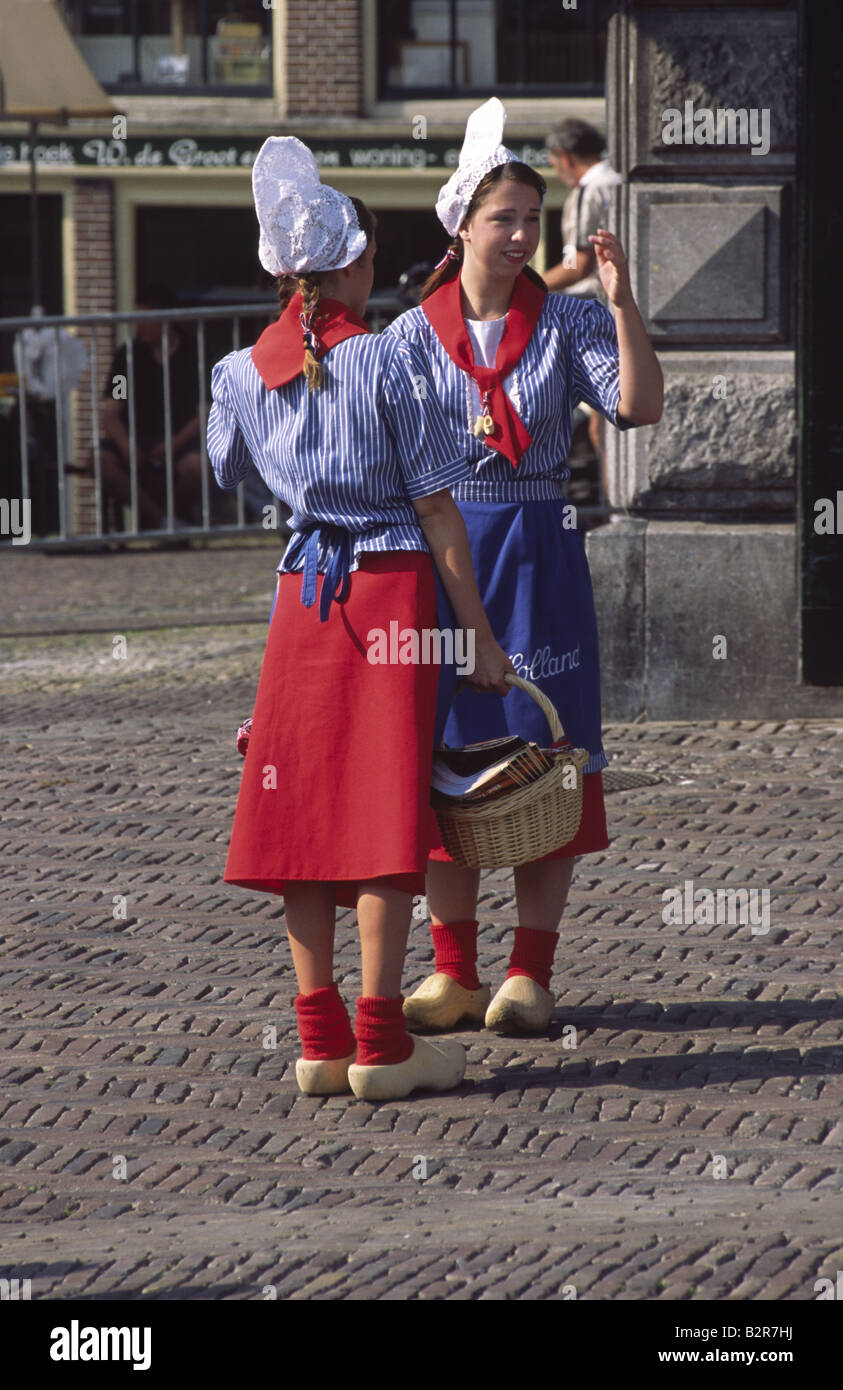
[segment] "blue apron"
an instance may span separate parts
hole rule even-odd
[[[502,500],[486,500],[496,485],[490,482],[482,486],[483,500],[466,500],[459,495],[473,490],[470,482],[453,489],[466,525],[478,586],[494,634],[521,676],[537,685],[556,706],[568,737],[591,754],[585,771],[593,773],[608,765],[602,746],[598,642],[591,581],[581,533],[563,525],[566,504],[560,488],[549,480],[546,489],[532,486],[522,491],[547,490],[545,497],[519,501],[517,480],[498,486]],[[453,666],[441,668],[436,728],[444,727],[444,741],[451,748],[513,733],[546,746],[551,738],[547,721],[533,699],[514,687],[506,698],[463,688],[457,695],[458,672]],[[440,627],[456,626],[453,610],[437,575]]]

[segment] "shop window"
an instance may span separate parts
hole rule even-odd
[[[64,0],[65,17],[89,66],[107,91],[198,92],[210,89],[235,94],[265,95],[271,93],[271,11],[259,0]]]
[[[617,6],[616,0],[592,0],[568,9],[558,0],[408,0],[377,0],[377,25],[379,98],[395,100],[414,95],[453,97],[469,92],[544,95],[603,95],[607,21]]]
[[[180,304],[270,302],[278,296],[275,282],[261,267],[257,255],[259,229],[252,207],[176,206],[138,206],[136,217],[137,255],[136,275],[138,283],[166,281]],[[436,263],[448,241],[432,207],[409,209],[376,209],[377,222],[374,291],[392,292],[398,288],[401,275],[420,263]]]

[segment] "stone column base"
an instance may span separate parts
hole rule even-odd
[[[603,717],[606,722],[629,722],[643,716],[649,720],[774,719],[843,716],[843,687],[818,687],[799,684],[797,538],[795,526],[785,524],[751,525],[624,519],[587,533],[586,548],[593,581],[599,634]]]

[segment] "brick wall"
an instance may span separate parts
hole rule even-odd
[[[113,312],[115,306],[113,185],[110,181],[97,179],[77,179],[74,189],[76,312],[81,314]],[[90,366],[79,384],[74,445],[74,464],[83,466],[89,457],[93,439],[92,370]],[[93,388],[100,397],[114,349],[114,339],[112,329],[104,325],[94,329],[82,328],[78,330],[92,357],[92,339],[96,348],[96,373]],[[77,478],[73,481],[70,529],[79,532],[88,532],[96,529],[93,483],[86,478]]]
[[[288,115],[333,116],[356,116],[362,113],[362,6],[359,0],[288,0],[287,25]]]

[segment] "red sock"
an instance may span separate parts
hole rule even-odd
[[[402,1062],[411,1055],[414,1045],[409,1035],[402,1009],[403,996],[388,999],[374,996],[360,997],[357,1001],[355,1028],[358,1049],[357,1058],[358,1065],[388,1065]]]
[[[356,1044],[346,1007],[339,993],[337,983],[305,995],[299,995],[294,1001],[303,1058],[307,1060],[328,1060],[346,1057],[354,1053]]]
[[[476,972],[478,920],[432,925],[432,931],[435,953],[435,969],[437,973],[447,974],[465,989],[476,990],[481,986]]]
[[[515,931],[514,942],[506,978],[522,975],[531,978],[545,989],[549,989],[555,950],[559,933],[524,927],[517,927]]]

